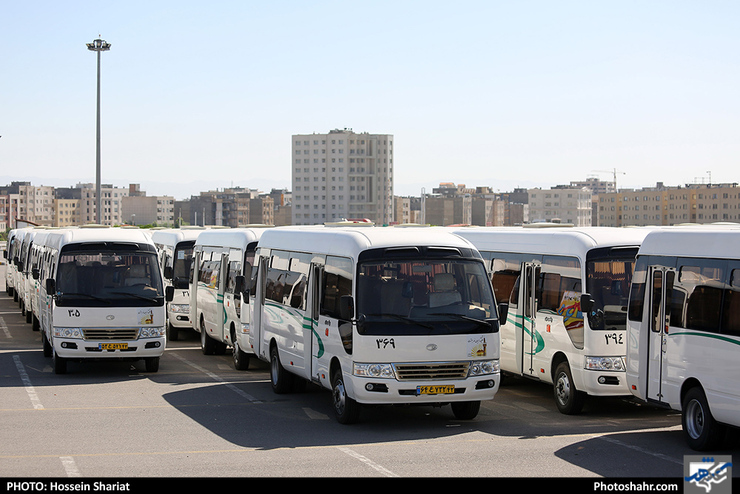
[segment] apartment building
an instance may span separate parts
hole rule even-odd
[[[128,188],[116,187],[110,184],[101,184],[101,203],[102,211],[100,223],[106,225],[113,226],[122,224],[126,222],[123,213],[122,200],[129,195]],[[96,201],[96,185],[92,183],[77,183],[76,188],[80,190],[80,220],[82,224],[96,223],[97,220],[96,215],[97,206]]]
[[[367,218],[378,224],[391,224],[394,220],[393,185],[393,136],[388,134],[357,133],[347,128],[333,130],[326,134],[298,134],[292,136],[292,223],[296,225],[319,224],[340,220],[344,218]]]
[[[637,190],[621,190],[617,192],[599,195],[598,206],[599,226],[666,226],[689,223],[740,222],[740,188],[737,183],[727,184],[688,184],[684,186],[666,186],[661,182],[654,187],[644,188]]]
[[[179,213],[186,222],[193,225],[205,225],[216,226],[237,227],[249,224],[274,224],[274,199],[268,194],[263,194],[255,189],[249,189],[237,187],[221,190],[201,192],[199,196],[191,196],[187,205],[179,202],[177,206]]]
[[[528,189],[528,210],[530,222],[552,222],[556,221],[577,226],[592,226],[592,192],[587,188],[562,185],[547,189]]]

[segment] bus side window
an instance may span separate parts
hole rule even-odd
[[[331,256],[327,256],[324,272],[322,295],[322,301],[320,309],[320,314],[339,319],[340,315],[339,304],[342,295],[352,295],[352,263],[350,259]]]

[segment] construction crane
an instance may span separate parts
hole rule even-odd
[[[613,180],[615,191],[617,191],[617,174],[626,175],[626,173],[624,172],[620,172],[615,168],[611,170],[594,170],[594,172],[601,173],[611,173],[613,176]]]

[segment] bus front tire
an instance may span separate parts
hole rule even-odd
[[[65,358],[61,357],[53,350],[52,358],[52,362],[55,374],[67,374],[67,361]]]
[[[567,415],[574,415],[581,412],[584,402],[584,394],[576,389],[569,366],[567,362],[562,362],[556,367],[554,383],[554,396],[557,407],[560,412]]]
[[[724,437],[725,428],[714,419],[712,415],[704,391],[699,387],[693,387],[685,395],[682,405],[682,428],[688,445],[694,450],[701,451],[712,449],[719,446]]]
[[[480,401],[472,401],[468,402],[455,402],[451,403],[452,412],[457,419],[462,420],[471,420],[475,418],[478,414],[480,409],[481,403]]]
[[[291,374],[286,370],[285,370],[280,361],[277,347],[273,345],[270,350],[270,372],[271,384],[273,391],[277,394],[283,394],[289,392],[292,388],[292,381]]]
[[[236,370],[248,370],[250,361],[250,355],[241,350],[235,337],[232,337],[233,341],[232,355],[234,364]]]
[[[167,339],[170,341],[177,341],[179,338],[179,329],[175,327],[168,321],[167,326]]]
[[[347,395],[341,370],[337,368],[332,375],[332,401],[336,419],[340,424],[352,424],[358,422],[360,411],[360,404]]]
[[[144,359],[146,371],[149,372],[157,372],[159,369],[160,357],[148,357]]]

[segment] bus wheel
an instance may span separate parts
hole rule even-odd
[[[472,401],[470,402],[455,402],[451,403],[451,407],[454,415],[457,419],[462,420],[471,420],[475,418],[478,414],[480,409],[481,403],[480,401]]]
[[[42,337],[43,353],[44,357],[52,357],[53,355],[53,350],[51,344],[50,344],[48,339],[45,334],[45,333],[42,332]]]
[[[567,362],[562,362],[556,367],[554,383],[554,395],[556,404],[559,411],[564,414],[569,415],[580,413],[584,402],[584,395],[576,389],[569,366]]]
[[[67,362],[65,358],[61,357],[52,349],[52,362],[55,374],[66,374],[67,370]]]
[[[148,357],[144,359],[145,363],[145,367],[147,372],[157,372],[159,368],[160,358],[161,357]]]
[[[332,399],[334,408],[335,416],[338,422],[342,424],[352,424],[357,422],[359,418],[360,408],[360,404],[353,399],[347,396],[346,389],[343,380],[341,369],[336,369],[332,375]]]
[[[167,339],[170,341],[177,341],[179,337],[179,329],[175,327],[168,321],[167,326]]]
[[[250,357],[249,355],[240,349],[237,339],[232,335],[233,345],[232,350],[232,354],[234,365],[236,370],[248,370]]]
[[[290,373],[286,370],[285,370],[280,361],[277,347],[273,345],[270,350],[270,371],[271,385],[274,392],[278,394],[288,393],[292,387],[292,381]]]
[[[211,355],[215,354],[215,340],[209,337],[206,330],[204,321],[201,315],[200,326],[200,340],[202,353],[205,355]]]
[[[725,430],[723,426],[714,420],[712,415],[704,391],[699,387],[694,387],[687,392],[682,403],[682,427],[687,443],[692,449],[700,451],[711,449],[717,447],[723,438]]]

